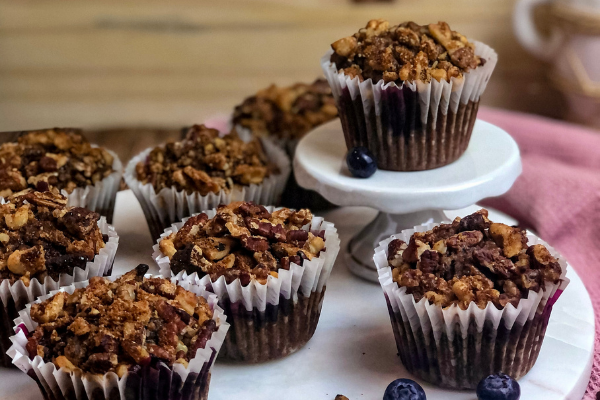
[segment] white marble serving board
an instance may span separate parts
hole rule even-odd
[[[257,365],[238,365],[218,361],[214,368],[210,390],[210,400],[280,400],[331,400],[338,394],[344,394],[351,400],[381,400],[386,386],[395,379],[410,376],[403,367],[398,357],[383,295],[379,286],[356,277],[349,272],[339,257],[328,285],[320,322],[313,338],[302,350],[284,359]],[[539,358],[531,372],[520,381],[523,400],[570,400],[581,399],[590,376],[594,338],[594,317],[591,302],[580,278],[571,268],[568,274],[572,282],[555,306]],[[115,223],[120,238],[120,246],[115,263],[115,273],[122,273],[140,263],[150,264],[152,272],[158,272],[150,256],[152,243],[139,205],[130,190],[118,194]],[[342,250],[353,235],[375,217],[376,211],[362,207],[346,207],[332,210],[322,215],[337,225],[342,241]],[[42,398],[34,382],[20,371],[0,369],[0,400],[16,399],[31,400]],[[428,400],[477,400],[473,392],[445,391],[423,383]],[[491,219],[512,224],[514,221],[499,213],[490,211]],[[450,218],[472,212],[476,207],[447,213]]]

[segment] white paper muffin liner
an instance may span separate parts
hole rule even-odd
[[[433,78],[429,84],[421,81],[405,82],[399,87],[395,82],[386,83],[382,79],[375,83],[370,79],[361,82],[357,76],[353,79],[338,70],[335,64],[329,61],[334,50],[329,50],[321,60],[321,66],[330,85],[338,108],[346,142],[348,148],[363,146],[372,151],[376,157],[379,168],[389,170],[420,170],[436,168],[450,163],[460,157],[467,147],[476,117],[480,97],[485,90],[498,59],[496,52],[484,43],[475,41],[475,54],[486,60],[485,64],[463,74],[463,77],[439,82]]]
[[[517,380],[529,371],[537,358],[552,307],[569,283],[566,277],[567,263],[554,248],[531,233],[527,233],[528,245],[543,244],[559,262],[562,272],[559,283],[545,282],[546,289],[538,293],[530,291],[527,299],[521,299],[517,308],[510,303],[500,311],[490,302],[485,309],[480,309],[473,301],[466,311],[455,305],[445,308],[431,304],[424,298],[418,302],[392,279],[392,270],[387,261],[388,243],[397,238],[408,243],[413,233],[429,231],[440,223],[430,223],[406,230],[383,241],[377,247],[373,258],[379,275],[379,281],[385,295],[401,359],[410,372],[436,385],[452,388],[474,388],[481,379],[491,373],[504,372]],[[500,329],[504,332],[505,342],[500,343]],[[486,342],[485,336],[496,338]]]
[[[239,186],[230,191],[221,190],[218,194],[213,193],[203,196],[196,192],[188,194],[184,190],[178,191],[174,188],[164,188],[157,194],[151,183],[143,184],[137,179],[135,168],[138,163],[145,161],[152,148],[148,148],[130,160],[126,167],[124,177],[127,184],[139,201],[149,226],[153,239],[159,236],[165,228],[178,221],[195,213],[216,207],[221,204],[228,204],[235,201],[252,201],[258,204],[277,204],[285,187],[286,182],[291,170],[290,161],[284,151],[270,141],[263,138],[262,142],[268,160],[276,165],[280,172],[270,176],[258,185]]]
[[[37,355],[33,360],[29,359],[26,347],[28,333],[33,331],[37,325],[30,317],[31,304],[44,301],[59,291],[64,291],[70,294],[76,289],[88,286],[89,281],[80,282],[61,288],[37,299],[19,312],[19,317],[15,319],[15,335],[10,338],[13,344],[8,353],[16,366],[35,380],[42,391],[53,396],[57,399],[75,399],[79,400],[96,399],[145,399],[158,398],[166,400],[176,399],[207,400],[211,368],[222,345],[229,327],[222,309],[218,305],[217,296],[210,292],[196,279],[191,278],[185,279],[170,278],[172,282],[206,299],[213,312],[213,320],[217,323],[218,329],[212,335],[203,349],[199,349],[187,367],[177,363],[171,368],[160,362],[156,368],[152,367],[143,368],[140,374],[129,372],[120,378],[113,371],[102,375],[87,374],[79,372],[68,372],[63,368],[59,369],[52,363],[46,363]],[[106,278],[112,281],[116,280],[118,276]],[[146,274],[146,279],[153,276]]]
[[[110,275],[120,239],[114,227],[108,224],[105,217],[101,217],[97,223],[102,233],[108,235],[108,241],[92,261],[88,261],[84,270],[78,267],[74,268],[72,276],[66,273],[60,274],[57,281],[48,276],[41,282],[36,278],[30,280],[30,286],[26,286],[20,279],[11,285],[7,279],[0,283],[0,298],[2,305],[0,312],[0,348],[5,366],[10,364],[10,360],[4,357],[9,345],[8,339],[12,334],[12,321],[16,316],[17,311],[24,308],[26,304],[34,301],[37,297],[45,295],[63,286],[88,280],[93,277]]]
[[[225,357],[250,362],[259,362],[282,357],[298,350],[312,337],[317,326],[326,285],[340,248],[340,241],[334,224],[326,221],[320,217],[313,217],[313,221],[302,229],[314,232],[324,231],[325,248],[319,255],[311,260],[304,260],[302,266],[291,262],[289,270],[279,269],[277,278],[269,276],[265,285],[254,280],[244,287],[238,278],[228,285],[222,275],[213,283],[208,275],[201,278],[200,282],[205,285],[218,296],[232,326],[224,349]],[[161,252],[158,244],[161,239],[180,229],[189,218],[185,218],[182,222],[177,223],[166,229],[154,247],[153,257],[157,263],[161,274],[168,276],[172,275],[169,258]],[[205,212],[212,219],[216,213],[216,208]],[[176,277],[184,279],[188,274],[182,270]],[[269,213],[279,208],[267,206]],[[191,277],[198,277],[195,272]]]
[[[67,206],[80,207],[96,212],[103,216],[106,216],[109,223],[112,222],[116,197],[120,184],[123,173],[123,165],[115,152],[105,149],[112,155],[114,160],[112,166],[113,172],[102,180],[93,185],[89,185],[85,187],[77,187],[70,193],[63,189],[61,192],[68,200]]]

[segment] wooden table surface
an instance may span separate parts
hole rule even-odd
[[[319,59],[333,41],[354,32],[370,19],[383,17],[393,22],[412,20],[422,23],[445,20],[455,29],[470,37],[486,42],[499,52],[500,61],[483,99],[485,105],[514,109],[554,116],[561,116],[563,104],[559,94],[549,87],[545,74],[545,65],[526,53],[518,44],[512,32],[511,16],[514,0],[398,0],[392,3],[366,4],[357,5],[345,0],[187,0],[130,2],[99,0],[93,2],[30,0],[0,0],[0,131],[57,126],[77,126],[85,128],[134,127],[144,126],[173,128],[199,122],[215,114],[228,112],[245,97],[272,83],[284,85],[299,81],[310,81],[320,74]],[[153,143],[169,136],[163,132],[126,140],[117,134],[102,136],[96,140],[124,148],[118,152],[124,155],[130,151],[132,143]]]

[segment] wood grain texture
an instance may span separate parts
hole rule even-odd
[[[0,0],[0,131],[55,126],[80,126],[86,128],[99,128],[121,126],[148,126],[175,127],[200,122],[213,114],[227,112],[245,97],[270,83],[288,84],[301,80],[310,81],[320,74],[319,60],[332,41],[354,32],[372,18],[384,17],[393,22],[412,20],[422,23],[445,20],[467,36],[486,42],[499,52],[500,61],[483,99],[483,104],[555,116],[561,115],[562,101],[545,79],[545,66],[526,53],[517,43],[512,33],[511,16],[514,0],[399,0],[394,3],[355,4],[344,0],[221,0],[217,1],[191,0],[128,2],[101,0],[90,2],[29,0],[25,1]]]

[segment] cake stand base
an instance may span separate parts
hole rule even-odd
[[[405,229],[409,229],[421,224],[431,222],[440,222],[446,220],[446,216],[442,210],[427,210],[406,214],[391,214],[383,212],[379,212],[375,219],[350,240],[347,247],[347,251],[344,255],[349,269],[355,274],[370,281],[377,282],[378,276],[373,260],[373,250],[378,246],[380,242],[388,237]]]

